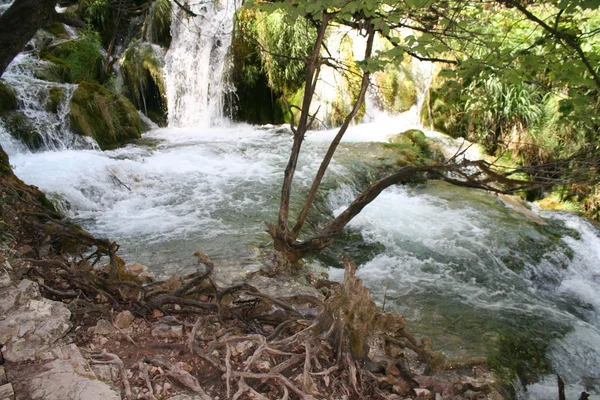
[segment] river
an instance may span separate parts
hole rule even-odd
[[[572,213],[534,210],[547,224],[541,225],[512,209],[492,194],[431,182],[426,184],[391,187],[364,209],[335,248],[355,255],[360,262],[359,275],[365,280],[378,304],[407,316],[412,332],[433,338],[435,348],[454,358],[486,355],[497,370],[519,370],[523,382],[516,384],[519,399],[543,399],[556,398],[556,372],[567,382],[567,398],[575,400],[584,389],[598,395],[600,386],[600,232],[593,224]],[[282,177],[292,139],[288,127],[234,124],[215,111],[222,85],[200,88],[204,101],[202,107],[187,113],[183,102],[170,118],[170,127],[151,129],[140,142],[112,151],[100,151],[90,142],[69,135],[66,112],[51,116],[41,107],[49,85],[32,77],[29,56],[19,56],[4,78],[16,88],[22,106],[47,134],[44,151],[32,153],[9,137],[0,125],[0,142],[7,151],[17,176],[45,191],[71,219],[96,235],[118,241],[125,259],[148,265],[158,276],[179,273],[195,268],[194,251],[209,253],[222,273],[260,268],[259,253],[270,245],[263,222],[275,220]],[[352,160],[342,159],[333,163],[324,185],[329,191],[319,199],[316,223],[340,212],[360,190],[363,179]],[[418,126],[415,111],[399,116],[372,115],[372,122],[350,128],[345,142],[363,143],[386,140],[387,136]],[[307,187],[333,134],[330,130],[309,133],[295,179],[297,191]],[[327,269],[334,280],[342,276],[334,255],[328,254],[309,261]],[[212,48],[210,63],[224,62],[225,52],[214,50],[226,45],[226,40],[202,44]],[[185,73],[169,71],[171,90],[184,87]],[[224,65],[218,64],[206,74],[220,73]],[[171,52],[180,48],[175,34]],[[174,61],[181,53],[166,55]],[[74,88],[66,85],[67,94]]]

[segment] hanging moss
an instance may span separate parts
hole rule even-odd
[[[156,123],[162,126],[166,125],[167,117],[167,105],[166,88],[164,80],[164,55],[162,50],[158,46],[142,42],[137,42],[128,48],[120,59],[121,69],[124,80],[124,84],[123,92],[134,104],[137,108],[142,110],[146,115]]]
[[[3,123],[4,127],[9,134],[27,146],[30,150],[38,150],[43,144],[43,140],[42,138],[26,115],[16,111],[10,113],[3,117]]]
[[[417,95],[414,81],[409,69],[403,64],[396,64],[388,63],[383,71],[376,72],[374,76],[378,90],[380,106],[386,111],[392,113],[399,113],[409,110],[415,104]]]
[[[169,47],[172,39],[170,32],[170,28],[172,20],[172,3],[168,0],[156,0],[153,3],[146,18],[143,29],[143,37],[152,42],[167,48]]]
[[[49,89],[49,93],[48,98],[46,104],[46,109],[56,114],[61,103],[64,98],[64,91],[62,87],[54,86]]]
[[[340,45],[340,59],[348,70],[341,77],[336,87],[337,91],[337,95],[330,105],[330,111],[323,122],[327,126],[340,126],[344,121],[353,108],[360,94],[361,78],[362,73],[355,62],[356,58],[353,49],[353,42],[351,38],[345,35],[342,38]],[[355,121],[361,121],[366,111],[366,106],[364,101],[355,117]]]
[[[17,102],[16,93],[14,89],[10,86],[4,82],[0,81],[0,115],[1,115],[14,110],[17,108]]]
[[[304,19],[292,20],[282,11],[267,14],[255,9],[241,9],[236,15],[236,19],[231,49],[233,65],[231,78],[236,90],[232,114],[236,119],[257,123],[280,123],[290,118],[283,96],[292,104],[298,106],[294,101],[303,85],[305,64],[301,61],[295,61],[274,56],[274,54],[281,54],[300,59],[308,55],[315,38],[314,28]]]
[[[119,146],[134,139],[140,138],[144,127],[137,111],[131,102],[123,97],[111,92],[102,86],[94,83],[84,81],[80,83],[71,100],[71,113],[70,117],[72,129],[77,133],[94,138],[102,149],[111,149]]]

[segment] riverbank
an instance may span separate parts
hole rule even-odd
[[[341,285],[312,276],[312,285],[291,285],[290,281],[307,279],[267,273],[255,274],[248,282],[222,287],[212,280],[213,263],[202,253],[194,254],[198,264],[197,273],[157,282],[138,264],[128,264],[115,254],[116,244],[94,238],[78,227],[63,220],[36,188],[25,185],[8,171],[1,176],[2,258],[3,278],[1,291],[5,306],[0,326],[7,374],[18,399],[53,399],[136,398],[140,399],[309,398],[375,398],[388,399],[413,398],[500,399],[496,381],[479,359],[456,364],[431,351],[431,340],[412,337],[402,316],[379,312],[359,278],[353,277],[357,266],[350,260],[343,260],[347,274]],[[80,256],[89,245],[93,245],[99,262],[94,268],[94,258]],[[260,291],[253,285],[272,288],[273,292]]]

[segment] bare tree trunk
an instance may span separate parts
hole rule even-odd
[[[71,18],[63,14],[58,14],[55,9],[58,0],[15,0],[13,4],[0,16],[0,78],[10,63],[23,49],[27,43],[35,34],[39,30],[51,22],[56,21],[69,25],[82,28],[86,25],[82,21]],[[64,0],[61,4],[67,5],[71,4],[72,0]]]
[[[7,67],[17,54],[22,51],[26,44],[35,34],[40,29],[51,21],[55,13],[56,0],[16,0],[0,18],[0,77],[4,73]]]
[[[296,240],[304,224],[307,215],[314,201],[316,194],[335,152],[350,124],[360,109],[364,102],[366,93],[369,85],[370,73],[365,71],[362,78],[359,95],[351,111],[346,117],[336,136],[332,142],[324,158],[314,179],[302,210],[292,231],[291,237]],[[369,23],[367,44],[364,59],[368,61],[371,57],[375,32],[372,26]]]
[[[317,39],[311,55],[307,62],[307,66],[305,76],[305,88],[300,119],[297,128],[292,128],[294,139],[288,163],[285,170],[281,196],[278,224],[281,231],[287,236],[289,229],[289,207],[292,184],[302,143],[309,124],[310,107],[317,82],[320,62],[319,57],[326,30],[331,17],[329,13],[323,13],[321,23],[318,29]]]
[[[442,172],[454,168],[456,164],[439,166],[407,166],[403,167],[395,173],[387,177],[374,182],[370,185],[337,217],[331,222],[321,229],[319,233],[314,236],[303,241],[299,241],[295,240],[290,237],[282,237],[280,236],[275,239],[280,241],[279,246],[283,251],[284,256],[289,256],[292,263],[296,262],[303,257],[316,253],[320,251],[334,243],[348,223],[357,215],[385,189],[393,185],[417,178],[424,178],[423,173],[432,173],[434,177],[441,178]],[[268,224],[269,232],[274,238],[282,233],[271,224]]]

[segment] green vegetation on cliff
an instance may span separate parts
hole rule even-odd
[[[296,95],[302,86],[305,65],[301,60],[309,54],[311,44],[315,36],[314,28],[305,20],[292,21],[285,13],[266,14],[258,10],[241,8],[236,15],[235,27],[231,50],[233,65],[231,79],[236,88],[233,115],[237,119],[255,123],[282,123],[287,110],[284,98],[292,104],[296,104]]]
[[[120,62],[121,70],[124,81],[123,94],[131,99],[134,105],[139,109],[143,110],[146,115],[159,125],[166,125],[167,101],[163,67],[164,67],[163,52],[161,48],[156,45],[144,42],[136,42],[128,48],[122,56]]]
[[[73,130],[80,134],[94,138],[102,149],[111,149],[135,139],[140,138],[144,127],[137,110],[129,100],[112,92],[100,85],[85,81],[80,83],[71,100],[71,114],[70,119]]]

